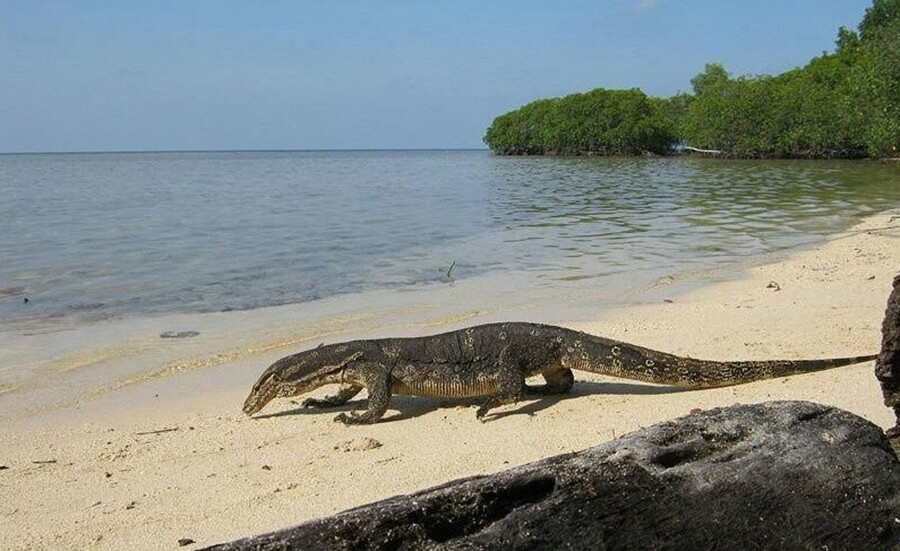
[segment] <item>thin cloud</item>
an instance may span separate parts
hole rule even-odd
[[[656,0],[637,0],[632,3],[633,9],[639,12],[649,12],[654,10],[659,7],[659,2]]]

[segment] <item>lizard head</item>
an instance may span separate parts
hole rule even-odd
[[[328,384],[342,383],[344,367],[362,357],[362,352],[349,352],[346,346],[332,345],[317,348],[282,358],[267,368],[254,385],[242,408],[245,414],[252,415],[260,411],[274,398],[296,396],[306,393]]]

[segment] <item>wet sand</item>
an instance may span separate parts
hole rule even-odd
[[[502,408],[484,424],[475,419],[476,402],[397,397],[381,424],[352,428],[332,422],[335,412],[301,410],[289,399],[276,400],[255,420],[242,416],[240,406],[254,380],[271,361],[296,350],[348,338],[436,332],[517,314],[527,321],[547,321],[683,355],[714,359],[812,358],[874,353],[880,345],[880,326],[892,279],[900,267],[900,217],[896,212],[876,215],[815,249],[800,252],[785,260],[749,269],[739,280],[710,284],[684,294],[657,288],[658,300],[598,314],[595,319],[540,319],[538,309],[498,310],[487,304],[462,304],[454,309],[395,303],[388,294],[382,302],[360,306],[338,301],[315,306],[329,312],[331,322],[318,325],[296,322],[290,309],[272,310],[263,321],[242,327],[239,338],[217,326],[218,316],[188,320],[201,336],[167,341],[164,355],[157,351],[159,332],[182,329],[174,318],[148,321],[139,332],[124,334],[110,354],[118,360],[104,363],[103,347],[65,354],[35,369],[46,376],[29,392],[10,390],[0,394],[0,549],[176,549],[180,538],[195,540],[188,549],[280,528],[357,505],[438,484],[458,477],[493,472],[559,453],[583,449],[655,423],[688,414],[690,410],[782,399],[810,400],[844,408],[886,428],[894,423],[890,411],[882,405],[871,363],[722,389],[686,391],[579,373],[572,394],[528,401]],[[133,365],[130,375],[121,377],[122,362]],[[77,351],[78,335],[67,335],[72,349]]]

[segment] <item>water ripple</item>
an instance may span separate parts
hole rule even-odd
[[[533,274],[538,285],[607,285],[611,276],[625,274],[639,284],[666,272],[703,269],[795,246],[848,226],[864,213],[897,205],[900,194],[897,167],[879,163],[714,161],[693,159],[502,158],[476,152],[163,153],[82,155],[0,155],[0,321],[14,325],[50,320],[57,323],[159,313],[230,310],[296,302],[376,288],[400,288],[445,280],[451,262],[455,279],[505,271]]]

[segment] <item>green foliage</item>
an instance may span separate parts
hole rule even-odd
[[[805,157],[809,158],[866,156],[867,151],[858,110],[852,105],[849,83],[853,68],[841,56],[827,55],[812,60],[806,67],[787,72],[776,77],[766,76],[717,79],[714,84],[699,88],[681,125],[682,136],[692,145],[706,149],[718,149],[739,157]]]
[[[496,118],[483,139],[493,151],[503,154],[639,154],[643,152],[666,153],[678,140],[702,149],[716,149],[738,157],[847,158],[900,156],[900,0],[873,0],[856,32],[840,27],[835,52],[812,59],[806,66],[776,76],[732,77],[720,63],[709,63],[691,82],[694,94],[679,94],[670,98],[650,98],[638,89],[622,90],[597,89],[587,93],[536,101]]]
[[[680,132],[681,128],[689,110],[693,96],[686,93],[680,93],[668,98],[650,98],[656,104],[663,114],[670,122],[675,132],[675,141],[683,141],[683,137]]]
[[[900,0],[874,0],[872,6],[867,9],[864,17],[859,26],[860,34],[863,40],[867,40],[893,23],[900,19]]]
[[[588,154],[611,155],[636,155],[644,152],[665,153],[676,139],[675,124],[663,113],[667,106],[664,101],[648,97],[638,89],[622,90],[595,89],[589,92],[570,95],[560,98],[538,100],[496,118],[487,130],[484,141],[493,151],[503,154],[550,154],[569,155]]]
[[[867,109],[866,132],[866,141],[869,153],[872,157],[887,156],[897,156],[900,152],[900,6],[900,2],[876,2],[876,4],[891,4],[893,19],[880,21],[880,26],[874,28],[870,27],[866,34],[862,34],[863,25],[861,25],[862,42],[860,50],[860,60],[854,77],[855,91]]]
[[[735,156],[748,157],[774,157],[843,158],[896,156],[900,147],[900,0],[875,0],[859,27],[859,34],[844,28],[839,29],[835,53],[814,58],[806,66],[777,76],[743,77],[732,79],[721,65],[709,64],[692,81],[695,95],[679,127],[681,136],[691,145],[706,149],[718,149]]]
[[[730,78],[729,74],[721,64],[717,63],[707,63],[703,72],[694,77],[691,81],[692,86],[695,94],[701,94],[705,92],[710,92],[723,85],[727,84]]]

